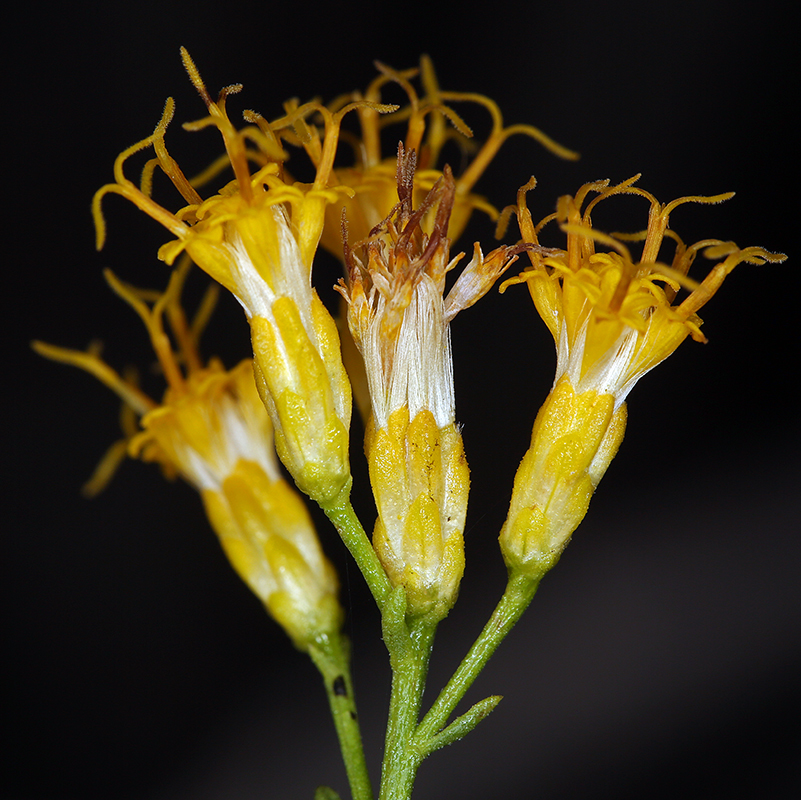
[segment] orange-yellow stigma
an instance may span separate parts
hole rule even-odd
[[[575,159],[579,155],[557,143],[534,126],[526,125],[505,126],[500,110],[495,102],[480,94],[442,91],[439,87],[430,58],[423,56],[419,70],[398,71],[376,61],[380,74],[368,87],[363,96],[373,103],[378,103],[387,84],[394,83],[401,87],[409,102],[408,106],[382,120],[370,107],[359,110],[360,136],[349,136],[355,157],[354,166],[334,168],[334,178],[355,193],[352,197],[342,197],[328,211],[322,241],[324,247],[338,257],[342,257],[339,221],[344,207],[353,238],[359,240],[367,237],[369,231],[390,215],[396,202],[394,153],[385,155],[381,150],[381,129],[387,125],[406,121],[406,133],[401,137],[404,150],[417,152],[417,166],[414,201],[417,206],[442,176],[441,153],[448,140],[454,139],[463,150],[472,152],[468,166],[455,180],[454,206],[447,232],[452,241],[461,235],[473,210],[478,208],[494,219],[498,212],[486,199],[473,193],[473,188],[504,142],[512,135],[523,134],[535,139],[547,149],[562,158]],[[486,141],[479,147],[471,146],[472,130],[448,103],[468,102],[484,107],[490,114],[492,126]],[[422,96],[417,90],[411,80],[419,74],[421,79]],[[362,95],[354,94],[340,98],[339,103]],[[429,233],[431,221],[425,225]]]
[[[578,392],[591,387],[614,395],[619,406],[638,379],[672,353],[686,336],[705,342],[697,312],[716,292],[728,274],[741,262],[757,264],[782,262],[786,256],[755,247],[741,249],[733,243],[708,238],[687,247],[668,226],[670,214],[679,206],[686,203],[715,204],[732,198],[733,192],[712,196],[685,196],[663,206],[654,196],[634,185],[639,175],[612,187],[607,180],[583,185],[575,197],[566,196],[559,199],[556,212],[534,225],[525,201],[526,192],[536,184],[533,179],[519,190],[517,205],[506,209],[498,227],[502,230],[511,213],[516,214],[524,243],[536,246],[529,251],[532,266],[503,285],[526,282],[536,307],[555,339],[558,354],[557,379],[567,373]],[[606,235],[592,228],[591,213],[598,203],[615,195],[638,195],[648,200],[650,207],[647,229],[633,234]],[[566,248],[541,248],[540,232],[547,223],[556,221],[567,237]],[[687,275],[699,251],[711,259],[722,259],[700,283]],[[676,248],[669,264],[658,261],[666,237],[672,240]],[[634,257],[624,242],[643,242],[639,259]],[[689,293],[680,303],[673,302],[682,288]],[[596,251],[598,245],[609,249],[605,252]],[[591,192],[598,195],[588,202]]]
[[[333,112],[316,102],[291,107],[289,112],[271,123],[252,111],[245,112],[245,117],[251,124],[239,130],[231,122],[226,109],[227,97],[242,90],[239,83],[222,89],[216,101],[212,99],[194,63],[185,49],[181,47],[181,56],[189,77],[208,109],[209,116],[184,125],[185,129],[194,131],[213,126],[219,130],[225,146],[226,158],[234,173],[235,181],[221,190],[220,196],[229,197],[236,192],[247,205],[265,202],[263,195],[268,194],[268,204],[285,204],[296,213],[293,222],[306,263],[310,264],[319,240],[324,205],[336,197],[328,188],[339,139],[342,118],[353,109],[368,109],[377,114],[393,112],[398,107],[361,100],[349,103]],[[195,187],[201,180],[190,181],[169,154],[165,141],[166,129],[174,115],[174,101],[168,97],[162,117],[152,134],[123,151],[114,162],[115,183],[104,185],[95,195],[92,206],[99,250],[105,241],[105,226],[100,203],[107,193],[121,194],[169,230],[182,242],[190,236],[194,224],[209,213]],[[284,182],[284,163],[288,156],[282,145],[282,138],[295,143],[299,130],[303,144],[316,169],[314,183],[309,186]],[[157,166],[163,171],[189,205],[177,212],[172,213],[151,198],[153,171]],[[129,157],[149,147],[154,147],[155,157],[145,165],[139,187],[125,176],[123,167]],[[307,118],[319,113],[324,123],[322,137],[316,126],[307,124]],[[164,258],[175,258],[176,247],[163,254]],[[213,174],[220,168],[218,163],[207,174]],[[251,173],[250,162],[258,168]]]
[[[151,398],[140,389],[132,372],[129,376],[121,375],[102,360],[98,347],[92,347],[87,351],[78,351],[37,341],[32,344],[37,353],[50,359],[75,366],[93,375],[118,395],[123,402],[122,426],[126,437],[111,447],[84,489],[85,493],[93,496],[104,488],[130,449],[130,443],[141,434],[140,422],[153,412],[193,394],[212,377],[225,378],[227,373],[215,358],[205,365],[202,361],[196,344],[216,301],[217,287],[209,288],[192,323],[187,318],[179,299],[191,262],[185,257],[173,273],[166,291],[160,292],[139,289],[124,283],[109,270],[104,273],[107,281],[116,294],[129,304],[144,323],[157,358],[159,369],[167,384],[163,400],[159,402]],[[173,479],[180,471],[179,465],[158,447],[149,447],[145,453],[140,449],[134,454],[160,463],[164,474]],[[165,316],[170,330],[164,326]]]

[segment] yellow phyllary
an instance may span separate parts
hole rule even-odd
[[[415,157],[401,147],[396,168],[399,203],[395,213],[356,252],[345,246],[349,277],[340,289],[348,304],[348,325],[364,360],[372,412],[364,443],[378,515],[372,543],[393,585],[405,587],[410,613],[436,620],[444,616],[454,603],[464,566],[463,534],[469,486],[469,475],[460,432],[456,424],[449,323],[459,311],[475,303],[515,258],[518,248],[500,247],[484,258],[479,247],[447,296],[443,297],[446,274],[464,254],[451,259],[447,231],[456,188],[449,169],[415,210],[413,203]],[[430,235],[421,230],[420,222],[429,213],[434,216]]]
[[[272,425],[255,387],[252,360],[245,360],[229,372],[215,359],[203,365],[196,348],[197,332],[186,323],[178,298],[189,261],[184,260],[164,294],[157,296],[151,308],[145,300],[155,295],[126,286],[108,272],[110,286],[136,310],[146,325],[168,387],[160,403],[152,399],[102,361],[97,353],[75,351],[35,342],[34,348],[46,357],[77,366],[95,375],[120,396],[132,417],[123,447],[113,446],[90,485],[93,490],[101,488],[124,453],[159,464],[168,476],[180,475],[200,492],[209,520],[233,566],[301,650],[320,637],[338,633],[342,620],[336,573],[323,554],[310,517],[301,497],[282,477],[273,446]],[[178,353],[174,352],[162,320],[167,315],[173,339],[179,343]]]
[[[531,266],[506,284],[526,282],[538,311],[554,337],[557,349],[555,386],[536,418],[530,447],[517,473],[508,516],[500,537],[504,557],[511,568],[536,577],[554,565],[584,515],[593,492],[617,450],[625,432],[626,397],[638,380],[672,353],[687,336],[705,342],[696,312],[711,298],[734,267],[743,261],[754,264],[783,261],[785,257],[756,247],[740,249],[732,242],[707,239],[688,247],[667,227],[670,214],[683,203],[720,203],[733,195],[683,197],[665,205],[635,185],[638,176],[612,187],[607,180],[584,185],[574,197],[560,197],[556,212],[534,225],[525,203],[525,193],[534,186],[533,180],[519,190],[517,205],[506,210],[517,215],[523,242],[530,246]],[[599,201],[622,193],[646,198],[650,206],[647,229],[635,234],[610,236],[592,229],[591,213]],[[539,238],[542,227],[556,221],[568,237],[565,249],[542,248]],[[701,251],[707,258],[719,260],[700,284],[687,276],[696,255]],[[658,261],[666,237],[676,246],[670,265]],[[634,258],[624,241],[642,241],[640,258]],[[681,289],[688,291],[682,302],[673,303]],[[596,244],[609,248],[609,252],[596,252]]]
[[[365,436],[365,447],[378,514],[373,536],[373,545],[392,583],[406,587],[408,607],[414,613],[426,613],[437,619],[445,615],[455,601],[464,568],[464,550],[463,535],[469,488],[469,471],[459,430],[455,424],[439,425],[430,411],[423,409],[410,421],[408,408],[402,407],[392,412],[385,428],[377,428],[372,421]]]
[[[507,564],[534,577],[548,570],[555,564],[573,532],[585,515],[594,490],[616,453],[625,432],[626,403],[616,408],[613,396],[589,390],[578,395],[566,376],[561,376],[537,416],[532,433],[531,444],[517,471],[509,512],[500,537],[501,545]]]

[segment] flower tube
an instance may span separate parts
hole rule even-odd
[[[499,212],[488,200],[472,190],[506,140],[511,136],[521,134],[537,141],[550,152],[564,159],[576,159],[579,155],[557,143],[536,127],[523,124],[505,125],[500,108],[492,99],[480,94],[444,91],[439,86],[431,58],[422,56],[419,68],[399,71],[376,61],[380,73],[362,93],[356,92],[341,97],[328,107],[332,113],[348,102],[369,101],[357,108],[359,132],[347,138],[352,147],[355,162],[349,166],[338,165],[333,169],[331,183],[343,191],[326,208],[321,246],[338,258],[343,259],[341,224],[343,212],[348,221],[349,234],[354,241],[364,240],[393,213],[398,199],[396,184],[396,153],[382,151],[382,140],[396,142],[401,139],[406,152],[416,152],[416,167],[412,198],[413,205],[418,208],[443,175],[442,150],[450,140],[461,149],[465,167],[461,174],[452,177],[454,183],[453,202],[446,233],[452,242],[461,236],[474,210],[480,210],[495,220]],[[364,365],[344,323],[340,329],[344,362],[350,377],[354,401],[366,425],[370,414],[370,401]],[[460,102],[482,107],[490,115],[491,127],[485,141],[474,144],[472,130],[452,106]],[[382,103],[384,92],[391,83],[399,86],[408,99],[408,105],[388,117],[383,117],[374,109]],[[432,206],[419,222],[420,230],[432,235],[436,209]],[[384,128],[396,123],[405,122],[395,139],[389,139]],[[415,77],[419,78],[420,88],[416,88]]]
[[[523,240],[530,245],[531,267],[503,285],[526,282],[538,312],[555,338],[558,361],[553,389],[535,420],[530,446],[516,474],[509,512],[499,539],[508,567],[535,577],[554,565],[587,510],[592,495],[623,439],[626,421],[626,397],[639,379],[670,355],[686,337],[705,342],[697,312],[714,294],[738,263],[780,262],[786,257],[755,247],[741,249],[732,242],[708,239],[687,246],[668,227],[669,216],[678,206],[688,203],[715,204],[731,198],[733,194],[683,197],[665,205],[635,185],[638,176],[611,187],[608,181],[585,184],[574,197],[560,197],[556,211],[535,226],[525,203],[525,193],[535,185],[533,179],[519,191],[517,206],[506,210],[516,214]],[[591,212],[600,201],[621,194],[643,196],[650,204],[647,229],[636,234],[609,236],[592,228]],[[567,236],[566,249],[541,248],[538,236],[544,225],[555,220]],[[699,284],[687,275],[699,251],[718,262]],[[670,265],[658,261],[666,237],[676,244]],[[636,259],[623,241],[642,241],[642,253]],[[679,303],[675,300],[681,289],[687,293]],[[596,252],[596,245],[604,245],[608,252]],[[590,193],[598,195],[587,203]]]

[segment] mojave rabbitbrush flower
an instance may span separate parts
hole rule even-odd
[[[416,210],[413,204],[415,181],[415,151],[406,152],[400,144],[397,162],[397,193],[400,200],[393,214],[365,241],[344,245],[349,282],[338,287],[348,304],[348,326],[364,361],[372,408],[364,440],[378,515],[372,542],[392,584],[405,586],[409,612],[434,619],[443,618],[455,601],[464,566],[463,534],[469,486],[469,474],[460,431],[456,424],[450,323],[457,313],[478,301],[517,257],[520,247],[501,246],[485,257],[476,243],[473,256],[445,298],[445,276],[465,254],[451,258],[448,225],[455,198],[455,183],[448,166]],[[431,234],[424,232],[420,223],[429,213],[434,213]]]
[[[227,371],[216,358],[203,365],[197,349],[198,325],[188,326],[178,297],[190,263],[186,257],[172,275],[167,291],[161,294],[134,289],[107,272],[106,276],[113,290],[131,305],[145,323],[168,387],[160,403],[143,393],[134,382],[119,375],[93,351],[80,352],[35,341],[34,348],[43,356],[88,370],[119,395],[127,410],[126,439],[111,448],[88,487],[93,493],[100,490],[125,454],[160,464],[167,477],[180,475],[200,492],[209,521],[233,567],[301,650],[321,635],[338,633],[343,615],[337,596],[339,580],[322,551],[311,519],[300,495],[282,477],[275,453],[271,422],[256,390],[251,359]],[[174,352],[162,320],[166,314],[179,352]]]
[[[99,247],[107,233],[100,206],[110,193],[121,195],[163,226],[172,237],[158,253],[174,269],[166,293],[138,290],[107,274],[110,285],[143,319],[168,387],[160,401],[145,395],[134,378],[119,375],[92,349],[84,353],[36,342],[38,353],[92,372],[123,399],[125,439],[112,447],[88,486],[98,491],[126,455],[159,464],[169,477],[181,476],[200,493],[208,517],[235,569],[322,675],[354,800],[374,800],[360,732],[335,573],[322,551],[303,498],[282,476],[279,457],[301,490],[318,503],[345,543],[376,602],[392,674],[379,799],[410,800],[417,769],[427,756],[469,733],[500,703],[501,695],[490,695],[457,712],[473,682],[532,600],[542,577],[558,560],[624,437],[628,396],[639,379],[671,354],[686,337],[705,342],[698,313],[738,263],[780,262],[785,256],[710,238],[687,246],[667,225],[681,205],[719,203],[732,195],[684,197],[664,205],[630,181],[589,183],[557,202],[556,211],[535,226],[525,202],[534,179],[518,191],[517,203],[501,212],[499,229],[515,213],[522,238],[485,255],[478,243],[455,281],[446,280],[464,256],[450,251],[475,209],[497,217],[495,206],[475,192],[480,178],[510,135],[525,134],[564,158],[576,157],[530,125],[505,125],[498,104],[481,94],[441,90],[427,56],[416,70],[399,71],[375,62],[379,73],[363,92],[344,94],[329,103],[288,100],[276,120],[245,110],[246,126],[237,129],[229,116],[230,97],[242,87],[228,86],[213,100],[187,52],[182,61],[208,115],[183,127],[221,135],[225,153],[190,181],[167,150],[166,139],[175,104],[169,98],[154,133],[123,151],[114,162],[114,180],[96,192],[92,205]],[[465,566],[465,529],[470,476],[456,410],[450,324],[459,312],[475,304],[524,251],[531,262],[511,283],[525,283],[557,346],[556,375],[517,472],[500,542],[509,577],[499,602],[438,696],[426,689],[434,632],[456,602]],[[227,371],[218,360],[201,361],[196,342],[213,303],[202,303],[199,324],[186,321],[178,296],[192,260],[239,301],[248,320],[254,357]],[[371,541],[350,501],[349,434],[352,396],[365,422],[365,450],[376,514]],[[347,278],[340,282],[340,329],[312,287],[312,266],[321,245],[343,261]],[[611,209],[620,195],[650,207],[645,231],[609,235],[592,227],[598,204]],[[463,103],[491,117],[484,143],[474,144],[472,131],[453,108]],[[161,205],[151,192],[157,170],[165,174],[184,202]],[[125,176],[135,155],[153,148],[138,185]],[[715,261],[700,283],[688,275],[699,253]],[[500,329],[480,330],[482,356],[493,352]],[[516,401],[498,388],[488,421]],[[230,168],[229,183],[203,196],[200,189]],[[540,242],[558,224],[567,242]],[[338,790],[319,785],[315,798],[339,798]],[[444,162],[450,151],[464,167],[454,171]],[[292,147],[301,153],[301,168],[288,160]],[[330,69],[336,62],[324,57],[317,65]],[[387,105],[394,91],[404,105]],[[502,420],[497,454],[505,447]],[[491,578],[477,563],[479,580]]]
[[[228,96],[242,88],[238,85],[224,88],[216,102],[212,100],[190,56],[182,49],[184,64],[210,115],[186,127],[195,130],[214,125],[220,132],[236,179],[204,201],[167,152],[164,137],[174,111],[171,98],[153,134],[120,154],[115,164],[115,182],[99,189],[93,203],[99,246],[103,244],[106,229],[100,210],[101,199],[109,193],[121,194],[167,228],[177,238],[160,248],[159,257],[170,265],[183,250],[212,277],[233,293],[244,309],[250,323],[258,389],[274,424],[277,452],[300,488],[323,505],[335,504],[351,487],[347,440],[351,409],[350,385],[342,363],[337,327],[311,285],[312,263],[323,228],[326,205],[351,189],[328,186],[343,115],[364,106],[378,113],[396,108],[362,101],[347,104],[335,113],[317,103],[304,104],[271,124],[251,111],[246,116],[255,124],[238,131],[229,120],[225,107]],[[316,173],[313,184],[287,183],[282,163],[287,157],[280,144],[280,132],[293,127],[306,131],[305,147],[315,161]],[[154,166],[164,171],[189,205],[174,214],[155,202],[149,193]],[[152,145],[157,156],[146,167],[139,188],[124,176],[123,165],[132,154]],[[324,121],[323,135],[305,123],[305,117],[319,113]],[[261,166],[251,175],[250,160]]]
[[[678,206],[688,203],[720,203],[734,194],[683,197],[662,206],[654,196],[635,185],[639,175],[616,185],[603,181],[583,185],[575,197],[560,197],[556,211],[535,226],[525,202],[526,192],[534,186],[534,179],[520,189],[516,206],[506,209],[503,224],[512,212],[516,214],[523,242],[538,246],[529,251],[531,266],[503,285],[526,282],[538,312],[553,335],[558,352],[554,387],[535,420],[531,444],[517,472],[509,513],[500,538],[506,562],[515,569],[540,574],[555,563],[587,509],[592,494],[616,452],[625,432],[626,397],[639,379],[675,351],[686,337],[705,342],[697,312],[714,294],[738,263],[782,262],[786,257],[757,247],[739,248],[735,243],[707,238],[688,247],[668,226],[669,216]],[[592,228],[591,213],[599,202],[620,194],[644,197],[650,205],[647,229],[635,234],[609,236]],[[540,232],[549,222],[557,222],[568,238],[565,249],[545,249],[540,246]],[[718,262],[700,283],[687,276],[698,253]],[[658,260],[666,238],[674,242],[675,250],[669,265]],[[643,242],[639,258],[634,258],[625,242]],[[674,303],[681,290],[688,292],[681,302]],[[596,244],[610,249],[597,253]]]

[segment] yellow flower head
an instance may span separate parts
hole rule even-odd
[[[177,238],[163,246],[158,255],[170,265],[183,250],[214,279],[231,291],[242,305],[251,324],[258,389],[274,424],[278,453],[302,490],[323,504],[330,502],[349,488],[348,435],[351,406],[350,387],[342,364],[336,326],[311,286],[311,267],[324,223],[326,205],[348,188],[328,189],[342,116],[365,102],[349,104],[334,113],[314,102],[301,106],[271,124],[252,111],[245,114],[253,125],[237,131],[227,116],[225,100],[241,86],[227,86],[213,102],[186,50],[181,50],[185,66],[210,115],[186,127],[195,130],[213,125],[220,131],[235,179],[213,197],[203,200],[166,150],[164,136],[173,112],[172,99],[168,100],[163,116],[153,134],[120,154],[115,164],[115,183],[104,186],[95,195],[93,206],[100,247],[106,232],[100,209],[101,200],[107,193],[120,193],[170,230]],[[304,145],[316,164],[316,177],[312,184],[288,183],[282,166],[286,156],[280,144],[281,135],[294,136],[296,128],[304,132]],[[154,167],[162,169],[189,204],[175,214],[156,203],[149,194]],[[139,188],[123,174],[124,161],[132,154],[151,145],[157,157],[146,165]],[[325,122],[323,138],[305,124],[305,116],[320,112]],[[376,113],[395,108],[367,103]],[[253,174],[249,168],[252,160],[258,167]]]
[[[704,342],[697,311],[708,301],[734,267],[742,261],[758,264],[781,261],[784,257],[756,247],[740,249],[733,243],[707,239],[688,247],[667,227],[670,213],[682,203],[718,203],[733,196],[685,197],[663,206],[650,194],[633,185],[638,176],[610,188],[608,180],[584,185],[574,197],[561,197],[556,212],[534,226],[525,203],[525,192],[534,186],[533,179],[519,191],[517,206],[506,210],[515,213],[533,265],[508,283],[526,282],[537,309],[554,337],[558,354],[555,384],[536,418],[529,447],[517,471],[508,515],[500,536],[501,550],[510,569],[537,578],[554,565],[586,512],[593,493],[617,451],[626,429],[626,397],[638,379],[670,355],[687,336]],[[592,229],[591,213],[599,201],[621,193],[646,197],[651,207],[646,230],[632,235],[607,236]],[[541,247],[538,234],[549,221],[557,221],[568,237],[565,250]],[[686,276],[698,252],[720,261],[700,284]],[[669,265],[658,261],[665,237],[673,241],[676,249]],[[642,241],[641,257],[635,259],[623,241]],[[682,288],[689,293],[680,303],[674,301]],[[599,244],[611,249],[606,252],[595,252]],[[587,203],[591,191],[598,195]]]
[[[410,613],[442,618],[455,601],[464,566],[463,536],[469,481],[461,434],[456,424],[449,323],[458,312],[476,302],[516,257],[517,247],[500,247],[485,259],[477,244],[473,258],[444,299],[445,275],[465,254],[450,258],[448,223],[455,196],[455,184],[448,168],[417,209],[413,206],[415,152],[405,152],[401,144],[397,164],[397,208],[367,241],[344,247],[350,282],[339,287],[348,304],[348,323],[355,342],[364,358],[372,407],[365,443],[378,516],[373,538],[374,547],[393,584],[405,586]],[[433,228],[430,235],[421,230],[421,222],[427,213],[433,214]]]
[[[558,144],[538,129],[529,125],[504,126],[502,115],[496,103],[481,94],[443,91],[439,88],[431,60],[423,55],[419,70],[397,71],[376,61],[380,74],[363,93],[344,96],[330,106],[332,111],[349,102],[367,100],[370,104],[357,108],[362,136],[350,139],[357,163],[349,167],[334,167],[332,182],[351,189],[350,193],[343,193],[326,209],[326,221],[321,244],[337,257],[342,258],[340,219],[344,208],[353,240],[361,240],[391,215],[397,202],[395,153],[384,155],[381,150],[381,127],[406,119],[407,127],[403,142],[405,150],[418,153],[413,200],[417,207],[444,174],[438,166],[443,146],[453,137],[466,150],[472,150],[473,154],[466,169],[455,179],[453,202],[447,233],[451,241],[459,238],[474,208],[483,210],[494,219],[498,212],[487,200],[473,193],[472,189],[506,139],[515,134],[524,134],[538,140],[544,147],[562,158],[575,159],[577,154]],[[491,114],[492,130],[483,146],[469,148],[472,131],[448,103],[468,102],[482,106]],[[374,109],[381,103],[382,92],[389,83],[398,83],[409,99],[408,107],[382,119]],[[425,231],[431,233],[434,219],[430,214],[421,224]],[[419,94],[411,81],[420,72],[423,94]]]
[[[200,325],[188,326],[178,298],[190,262],[186,258],[173,275],[166,293],[160,294],[132,289],[107,272],[110,286],[136,310],[145,323],[168,385],[162,403],[157,403],[103,362],[96,352],[78,352],[37,342],[33,347],[44,356],[80,367],[97,376],[122,398],[128,411],[126,439],[112,448],[87,488],[94,493],[109,479],[124,453],[160,464],[167,477],[182,476],[200,492],[208,516],[232,565],[301,649],[317,636],[339,630],[342,614],[337,598],[337,575],[321,551],[311,520],[300,496],[283,480],[274,450],[271,423],[255,387],[252,360],[246,360],[227,372],[216,359],[203,366],[195,345]],[[175,354],[163,324],[165,314],[180,351]],[[199,323],[211,307],[207,302]]]
[[[731,198],[733,194],[682,197],[663,206],[654,196],[634,185],[639,175],[612,187],[607,180],[583,185],[575,197],[565,196],[558,201],[557,210],[535,226],[525,203],[525,192],[534,186],[534,179],[519,190],[517,205],[506,210],[516,213],[524,242],[534,246],[529,251],[532,266],[503,285],[526,282],[537,309],[555,339],[558,356],[556,381],[566,374],[578,394],[589,389],[614,396],[616,406],[620,406],[636,381],[672,353],[688,335],[697,341],[706,341],[700,329],[702,322],[696,313],[715,293],[729,273],[741,262],[756,264],[782,261],[786,257],[757,247],[739,248],[732,242],[707,239],[688,246],[668,227],[669,215],[684,203],[716,204]],[[609,236],[592,228],[591,213],[600,201],[621,194],[642,196],[651,204],[646,230],[633,234]],[[539,239],[541,229],[554,220],[568,236],[565,249],[542,248]],[[706,258],[720,260],[700,283],[688,277],[689,268],[701,250]],[[658,260],[666,238],[672,240],[675,250],[668,264]],[[642,241],[640,257],[635,258],[623,241]],[[675,299],[682,288],[688,292],[679,303]],[[597,244],[610,249],[606,252],[596,252]],[[598,195],[588,201],[590,193]]]

